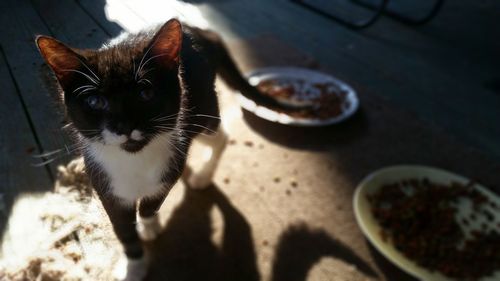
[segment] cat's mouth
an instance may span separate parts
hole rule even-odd
[[[146,145],[147,141],[144,140],[140,141],[130,139],[120,145],[122,149],[123,149],[128,152],[133,153],[138,152]]]

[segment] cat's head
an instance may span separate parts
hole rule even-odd
[[[62,90],[62,96],[68,117],[78,132],[89,141],[118,146],[129,152],[138,152],[153,138],[160,133],[175,130],[177,117],[180,109],[181,87],[178,75],[182,34],[182,28],[180,22],[174,19],[165,24],[152,36],[145,35],[133,37],[131,42],[122,42],[95,50],[82,50],[71,48],[53,38],[45,36],[38,36],[36,42],[43,57],[54,73]]]

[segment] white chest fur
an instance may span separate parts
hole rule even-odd
[[[156,137],[140,151],[136,153],[128,153],[116,145],[106,145],[96,142],[91,143],[88,147],[88,151],[90,155],[104,170],[110,181],[109,186],[113,194],[126,202],[123,203],[133,203],[138,199],[144,197],[153,196],[161,191],[162,187],[161,179],[166,170],[169,168],[174,153],[171,144],[172,135],[168,133],[164,133]]]

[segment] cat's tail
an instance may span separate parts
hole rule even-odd
[[[213,54],[212,60],[217,72],[228,86],[235,90],[239,91],[243,96],[262,106],[274,108],[284,108],[283,104],[279,103],[273,98],[263,94],[255,87],[249,84],[249,82],[244,78],[228,51],[228,50],[220,36],[214,32],[206,30],[195,29],[194,33],[201,37],[202,41],[209,51],[209,53]]]
[[[283,107],[282,103],[278,103],[276,99],[263,94],[255,87],[249,84],[249,82],[245,79],[241,73],[225,47],[223,44],[218,53],[218,61],[216,67],[217,72],[228,86],[235,90],[237,90],[245,97],[253,101],[257,104],[267,107]]]

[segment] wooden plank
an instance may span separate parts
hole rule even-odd
[[[106,1],[105,5],[101,3],[103,0],[96,0],[100,2],[97,6],[95,3],[97,1],[89,0],[76,0],[79,5],[96,21],[107,34],[113,37],[117,35],[124,30],[129,31],[138,31],[146,25],[145,21],[133,11],[128,8],[121,0],[110,0]]]
[[[42,167],[35,167],[31,165],[33,162],[32,154],[39,153],[40,149],[34,136],[32,131],[21,101],[22,97],[19,96],[15,85],[5,60],[3,51],[0,48],[0,85],[2,85],[2,93],[0,96],[0,118],[1,122],[0,131],[0,237],[3,232],[10,210],[17,195],[24,192],[31,192],[51,189],[52,185],[47,168]]]
[[[114,37],[120,34],[124,30],[120,25],[108,18],[105,8],[108,6],[110,1],[102,0],[76,0],[76,2],[83,10],[86,13],[92,18],[95,23],[99,25],[104,32],[109,36]]]
[[[28,114],[33,122],[33,127],[42,147],[43,151],[51,151],[62,148],[67,142],[64,135],[61,130],[62,122],[61,116],[57,113],[53,98],[49,95],[49,91],[42,81],[43,72],[47,70],[42,67],[43,62],[35,46],[34,39],[34,34],[50,34],[45,25],[34,10],[28,0],[24,1],[0,1],[0,41],[11,69],[14,78],[19,88],[20,93],[25,103]],[[51,166],[52,171],[55,172],[55,165],[65,162],[68,159],[64,157],[55,161]]]
[[[105,32],[75,1],[39,0],[33,0],[34,7],[50,30],[53,36],[73,47],[80,48],[98,48],[110,38]]]

